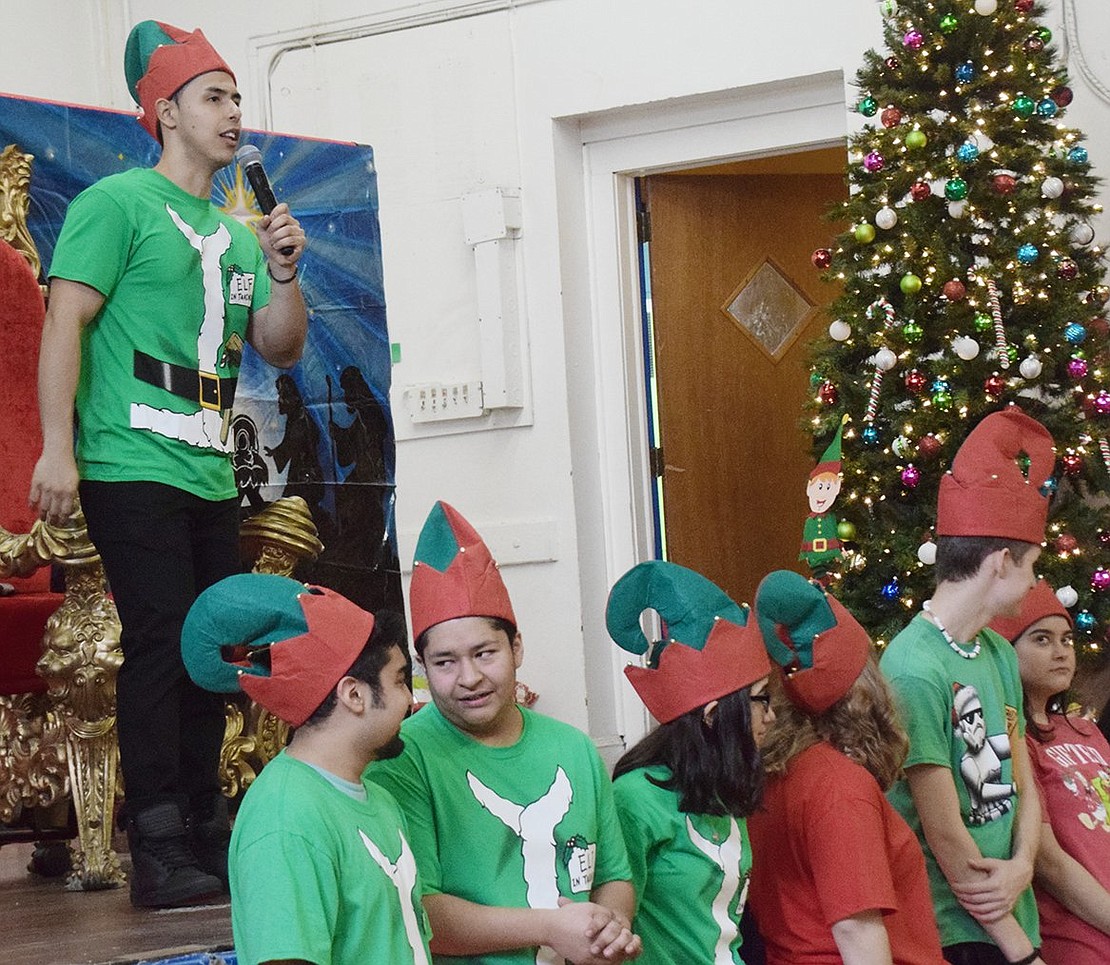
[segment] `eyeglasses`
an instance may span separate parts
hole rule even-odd
[[[772,699],[772,695],[767,692],[756,694],[749,694],[749,699],[751,702],[761,704],[765,714],[770,708]]]

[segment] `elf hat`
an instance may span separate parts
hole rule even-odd
[[[769,674],[770,664],[759,637],[748,628],[748,609],[737,605],[717,585],[690,569],[665,561],[649,561],[632,568],[617,581],[610,593],[606,611],[608,633],[621,649],[634,654],[649,652],[649,667],[627,666],[624,672],[649,711],[661,723],[667,723],[690,711],[751,685]],[[645,609],[654,609],[663,620],[665,639],[650,646],[641,628],[640,617]]]
[[[501,618],[516,626],[516,619],[508,593],[494,560],[483,540],[459,512],[447,503],[440,501],[432,508],[418,539],[410,590],[410,603],[413,636],[416,640],[429,628],[447,620],[470,616]]]
[[[1019,615],[1015,617],[997,617],[989,624],[990,628],[1012,643],[1016,641],[1027,629],[1035,623],[1049,616],[1061,616],[1068,622],[1069,628],[1074,626],[1072,617],[1060,601],[1050,585],[1044,580],[1039,580],[1023,599]]]
[[[374,627],[375,617],[331,589],[303,584],[286,577],[263,574],[242,574],[228,577],[203,591],[189,610],[182,632],[182,657],[189,675],[201,688],[222,693],[242,692],[293,727],[300,726],[320,705],[353,664],[365,646]],[[243,661],[228,660],[227,650],[246,651]]]
[[[765,577],[756,591],[755,621],[771,659],[779,666],[785,693],[792,703],[808,714],[822,714],[846,694],[862,672],[870,652],[871,642],[867,633],[838,600],[793,571],[779,570]]]
[[[983,419],[966,438],[955,457],[950,470],[941,479],[938,498],[936,534],[942,536],[971,536],[994,537],[1038,544],[1043,541],[1050,499],[1043,488],[1053,471],[1055,459],[1052,439],[1045,427],[1013,405]],[[1029,458],[1028,472],[1024,474],[1016,461],[1022,453]]]
[[[842,440],[843,426],[849,420],[846,414],[838,426],[833,439],[826,449],[819,462],[810,473],[809,479],[812,479],[819,475],[831,473],[840,474],[842,466]]]
[[[125,49],[124,64],[127,83],[132,96],[142,109],[139,122],[150,135],[160,140],[155,105],[159,99],[169,98],[185,84],[199,75],[213,71],[224,71],[234,79],[233,71],[211,45],[199,29],[189,32],[162,22],[147,20],[132,27]]]

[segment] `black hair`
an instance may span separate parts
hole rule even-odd
[[[483,616],[494,630],[504,632],[511,645],[518,632],[515,624],[504,618],[489,616]],[[414,641],[414,647],[417,655],[422,661],[427,642],[427,633],[439,624],[435,624],[421,633]]]
[[[349,676],[369,684],[374,706],[381,706],[383,689],[380,677],[381,671],[388,662],[394,647],[398,647],[407,659],[405,624],[402,616],[394,611],[383,610],[376,612],[373,629],[366,643],[350,667],[343,676]],[[338,703],[335,686],[302,726],[322,723],[330,717]]]
[[[647,779],[656,785],[679,793],[679,809],[686,813],[747,818],[761,803],[764,784],[762,761],[752,733],[750,691],[748,687],[720,698],[711,723],[706,723],[703,715],[704,707],[699,707],[655,729],[622,756],[614,769],[614,779],[635,769],[656,765],[666,766],[672,774],[668,780]]]
[[[937,547],[935,570],[935,580],[937,584],[944,582],[958,582],[974,577],[988,556],[1003,549],[1009,550],[1016,563],[1020,564],[1036,544],[1023,541],[997,537],[977,536],[939,536],[936,541]]]

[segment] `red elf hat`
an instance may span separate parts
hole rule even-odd
[[[1015,617],[997,617],[989,624],[990,628],[1012,643],[1014,642],[1033,624],[1049,616],[1062,616],[1070,626],[1075,627],[1071,615],[1061,602],[1048,582],[1042,579],[1038,581],[1023,599],[1019,615]]]
[[[410,604],[413,638],[417,639],[429,628],[447,620],[469,616],[480,616],[504,619],[516,626],[517,622],[508,593],[497,566],[482,538],[458,511],[445,502],[438,501],[430,512],[418,539],[410,588]]]

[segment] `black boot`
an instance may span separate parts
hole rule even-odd
[[[225,892],[228,888],[228,854],[231,832],[227,799],[220,793],[193,807],[188,823],[192,844],[198,867],[204,872],[220,879]]]
[[[200,870],[178,805],[173,800],[148,807],[128,818],[127,829],[132,865],[130,888],[130,902],[137,907],[170,907],[188,904],[220,893],[222,886],[219,879]]]

